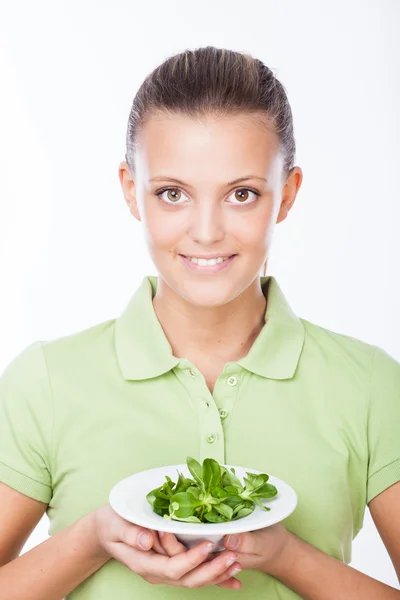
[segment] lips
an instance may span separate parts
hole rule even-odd
[[[189,259],[194,258],[200,258],[208,260],[210,260],[214,258],[218,258],[221,257],[221,255],[208,257],[203,257],[193,256],[183,255],[181,254],[179,255]],[[236,254],[231,254],[233,255],[222,255],[222,259],[226,260],[234,256],[236,256]]]
[[[236,255],[232,255],[227,259],[212,265],[201,265],[188,258],[184,255],[179,255],[182,259],[182,260],[189,269],[200,274],[210,274],[217,273],[221,271],[229,268],[233,261]]]

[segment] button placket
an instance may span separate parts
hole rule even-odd
[[[221,383],[223,389],[219,403],[219,408],[218,408],[221,424],[225,432],[229,424],[230,416],[238,391],[237,387],[240,379],[240,375],[237,371],[237,366],[235,372],[232,364],[225,371]],[[228,388],[235,388],[231,390]]]
[[[236,388],[238,381],[238,377],[227,372],[221,374],[216,383],[214,389],[212,396],[216,405],[223,403],[223,406],[218,408],[219,422],[219,428],[215,427],[214,429],[210,428],[206,434],[205,439],[205,446],[209,445],[208,456],[213,457],[220,461],[225,462],[225,450],[224,446],[226,426],[228,421],[227,417],[229,416],[230,412],[228,408],[233,405],[237,390],[228,391],[224,384],[232,388]],[[213,453],[219,446],[221,450],[221,459],[217,459],[217,452]],[[208,454],[202,454],[203,460]],[[203,445],[202,452],[207,452]],[[209,409],[206,409],[206,414],[209,415]],[[211,420],[208,422],[211,424]]]
[[[220,463],[224,463],[225,458],[224,445],[224,436],[220,416],[214,399],[215,397],[208,389],[205,379],[199,371],[187,359],[181,362],[181,368],[178,375],[185,387],[198,414],[199,423],[200,449],[200,457],[202,462],[206,457],[213,458]]]
[[[200,432],[200,457],[202,462],[206,458],[213,458],[222,464],[225,462],[225,439],[219,412],[216,404],[215,395],[210,392],[203,377],[201,381],[203,394],[202,395],[203,408],[199,418]]]
[[[217,407],[209,402],[209,408],[205,407],[199,419],[199,424],[200,428],[199,432],[200,436],[200,454],[201,460],[208,458],[213,458],[219,462],[224,464],[225,456],[225,443],[224,434],[220,417]]]
[[[225,461],[225,433],[232,407],[234,403],[237,391],[236,387],[239,380],[237,365],[227,364],[215,383],[213,394],[208,388],[204,377],[190,361],[186,360],[181,363],[179,377],[186,388],[197,411],[199,420],[200,452],[200,459],[213,458],[223,465]]]

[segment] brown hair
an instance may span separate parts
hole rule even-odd
[[[227,115],[243,113],[265,113],[261,122],[267,126],[273,126],[278,137],[282,154],[284,158],[284,173],[287,177],[294,164],[296,150],[293,127],[292,113],[287,97],[285,89],[268,66],[248,54],[211,46],[207,46],[183,52],[168,58],[147,76],[135,95],[129,116],[126,138],[126,150],[125,159],[133,175],[135,171],[134,155],[140,129],[146,123],[146,119],[155,111],[159,111],[172,114],[180,114],[199,119],[210,114],[219,115]]]

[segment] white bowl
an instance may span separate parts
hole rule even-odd
[[[223,540],[225,535],[257,530],[277,523],[289,516],[295,509],[297,504],[297,495],[291,486],[282,480],[268,473],[269,477],[268,482],[277,488],[278,494],[272,498],[261,500],[263,505],[270,507],[271,511],[265,511],[255,504],[253,513],[240,519],[224,523],[191,523],[172,520],[164,518],[155,513],[145,496],[153,489],[162,486],[166,481],[167,474],[175,484],[178,479],[178,471],[186,477],[193,478],[186,464],[178,464],[159,467],[135,473],[118,482],[111,490],[109,496],[109,502],[114,511],[129,522],[154,530],[174,533],[177,539],[189,549],[203,541],[209,540],[215,543],[214,552],[224,551]],[[247,472],[261,475],[262,471],[233,465],[223,465],[229,470],[233,467],[242,484]]]

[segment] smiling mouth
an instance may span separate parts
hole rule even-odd
[[[204,257],[189,256],[181,254],[179,254],[179,255],[184,257],[188,259],[197,258],[204,259]],[[223,256],[223,260],[229,260],[227,259],[234,257],[232,256],[236,256],[236,254],[234,254],[227,256]],[[211,260],[215,258],[220,258],[218,257],[210,257],[212,258],[207,258],[204,260]]]
[[[190,264],[199,266],[206,268],[210,268],[214,267],[218,265],[224,265],[232,261],[236,254],[224,257],[218,257],[207,259],[195,257],[191,257],[184,255],[179,255],[183,258]]]

